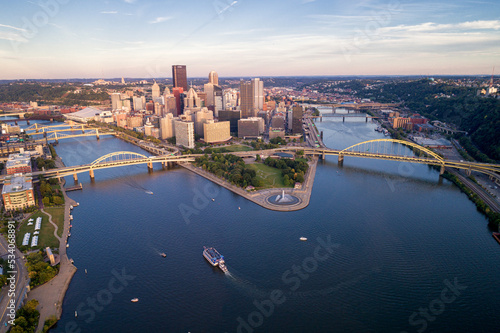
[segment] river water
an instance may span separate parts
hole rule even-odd
[[[346,157],[342,168],[337,165],[337,158],[333,156],[319,162],[310,205],[299,212],[283,213],[266,210],[182,168],[163,170],[158,164],[150,174],[145,165],[102,170],[95,173],[96,180],[93,184],[87,175],[79,175],[85,190],[68,194],[81,205],[73,210],[74,219],[68,254],[78,268],[64,299],[62,318],[53,332],[402,332],[496,332],[495,316],[500,305],[498,298],[500,248],[491,236],[486,219],[457,187],[445,180],[440,180],[438,172],[426,166]],[[61,141],[56,149],[67,165],[90,163],[99,157],[114,151],[142,151],[137,147],[114,138],[104,137],[98,141],[91,137]],[[384,137],[375,130],[377,124],[358,119],[330,119],[317,123],[329,148],[344,148],[359,142]],[[230,275],[210,266],[202,255],[203,246],[214,246],[225,256]],[[301,236],[309,238],[307,242],[299,241]]]

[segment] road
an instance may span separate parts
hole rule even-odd
[[[23,257],[22,253],[16,248],[15,255],[15,270],[18,272],[15,274],[16,278],[15,292],[16,310],[24,298],[27,291],[28,280],[28,274]],[[1,324],[0,329],[0,333],[7,332],[10,325],[6,326],[5,324],[11,319],[7,315],[9,311],[8,311],[7,307],[11,298],[8,296],[9,290],[9,285],[4,285],[0,294],[0,314],[1,312],[0,321]],[[8,243],[4,237],[0,237],[0,256],[5,259],[7,259],[8,251]]]
[[[486,193],[484,191],[481,187],[474,182],[472,181],[455,170],[447,169],[447,171],[448,171],[459,178],[459,180],[463,183],[476,194],[494,211],[498,213],[500,213],[500,206],[496,200],[491,197]]]

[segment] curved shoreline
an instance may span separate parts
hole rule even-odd
[[[59,249],[60,265],[59,272],[53,279],[46,283],[31,290],[28,294],[27,300],[37,299],[39,303],[37,308],[40,313],[40,316],[36,332],[42,332],[45,321],[51,317],[55,317],[59,320],[62,314],[62,306],[66,292],[77,269],[70,261],[66,252],[66,247],[68,235],[70,228],[70,216],[71,212],[70,205],[76,206],[76,202],[68,197],[64,189],[64,179],[61,182],[61,191],[64,197],[65,201],[64,225],[62,237],[60,239]],[[59,158],[57,162],[63,164]]]
[[[309,167],[306,173],[304,182],[301,189],[285,188],[266,189],[253,192],[249,192],[237,186],[231,184],[224,179],[222,179],[209,172],[194,166],[188,162],[184,163],[179,163],[180,166],[197,174],[243,197],[248,200],[257,204],[267,209],[275,211],[288,212],[300,210],[305,208],[309,205],[317,167],[318,157],[313,157],[312,162],[309,162]],[[282,194],[283,189],[287,194],[291,194],[299,199],[299,203],[292,205],[276,205],[269,203],[267,199],[271,196]]]

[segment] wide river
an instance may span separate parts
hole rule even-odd
[[[377,332],[490,332],[498,330],[497,317],[500,306],[500,246],[492,237],[485,218],[456,186],[439,178],[438,172],[426,166],[346,157],[342,168],[338,166],[336,156],[319,162],[310,205],[301,211],[285,213],[266,210],[182,168],[163,170],[157,164],[153,173],[148,173],[146,165],[97,171],[95,183],[91,183],[88,175],[79,175],[85,190],[68,194],[81,205],[73,210],[74,221],[69,240],[68,256],[73,259],[78,269],[67,292],[63,307],[63,315],[54,332]],[[85,164],[113,151],[142,151],[138,148],[115,138],[61,140],[56,149],[67,165]],[[359,142],[384,137],[374,130],[377,124],[358,119],[330,119],[317,123],[329,148],[344,148]],[[202,255],[203,246],[213,246],[224,255],[230,274],[225,274],[209,265]]]

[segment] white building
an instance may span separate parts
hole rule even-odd
[[[171,138],[176,135],[175,134],[175,121],[172,114],[171,113],[164,115],[166,116],[160,119],[160,123],[161,139],[165,140]]]
[[[175,123],[175,129],[176,145],[185,147],[190,149],[195,148],[194,131],[194,122],[189,122],[181,121],[177,120]]]

